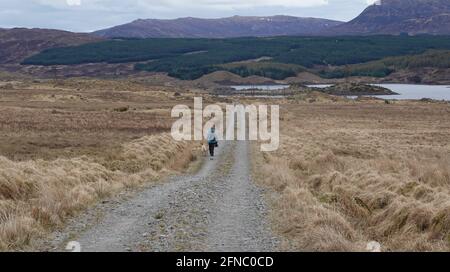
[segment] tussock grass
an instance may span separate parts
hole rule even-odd
[[[12,161],[4,157],[0,157],[0,212],[0,250],[10,250],[27,244],[33,236],[42,234],[46,231],[62,224],[64,220],[82,210],[100,199],[110,196],[126,188],[138,186],[146,182],[154,180],[168,173],[174,169],[182,169],[190,162],[192,154],[189,144],[182,142],[173,142],[169,134],[161,134],[141,138],[123,145],[121,152],[114,157],[109,157],[107,163],[87,156],[67,159],[58,159],[53,161],[35,160],[19,162]]]
[[[25,246],[36,237],[62,225],[66,219],[77,214],[100,199],[111,196],[127,188],[139,186],[156,180],[175,171],[184,171],[187,165],[194,160],[196,155],[190,142],[174,142],[168,133],[173,122],[169,110],[177,103],[193,103],[188,94],[174,100],[172,94],[175,88],[156,86],[125,80],[79,79],[66,79],[64,80],[36,80],[13,82],[14,88],[7,86],[2,91],[0,108],[0,250],[14,250]]]
[[[448,111],[448,105],[427,105],[411,102],[399,102],[395,106],[367,101],[333,106],[328,103],[313,105],[307,102],[283,105],[282,137],[280,150],[274,153],[258,153],[257,168],[260,182],[276,191],[272,201],[273,209],[272,216],[276,229],[284,239],[283,248],[287,250],[328,251],[364,251],[368,242],[375,241],[382,243],[382,251],[450,251],[450,147],[448,140],[450,133],[450,117],[441,113]]]

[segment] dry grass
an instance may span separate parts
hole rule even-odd
[[[287,250],[328,251],[364,251],[369,241],[381,242],[383,251],[450,251],[450,141],[450,105],[442,103],[399,102],[389,105],[377,100],[349,101],[324,100],[311,102],[309,98],[282,104],[282,130],[281,149],[275,153],[256,153],[259,181],[274,189],[272,217],[277,230],[284,239],[283,248]]]
[[[158,179],[175,171],[184,170],[189,163],[195,159],[192,144],[185,142],[174,142],[168,132],[172,123],[169,112],[173,105],[184,100],[191,102],[187,97],[173,99],[171,93],[157,88],[151,88],[126,82],[87,80],[60,82],[56,86],[48,83],[14,83],[14,88],[1,89],[0,115],[0,250],[13,250],[28,244],[34,238],[62,225],[66,219],[76,214],[101,199],[115,194],[126,188],[135,187]],[[128,107],[126,112],[114,110],[121,107]]]
[[[173,121],[170,117],[170,109],[177,103],[192,103],[192,99],[187,95],[174,99],[172,93],[166,88],[146,87],[142,85],[119,81],[81,80],[68,80],[55,84],[51,82],[37,83],[28,82],[22,83],[14,83],[14,88],[1,90],[0,105],[0,130],[1,134],[0,149],[0,154],[15,161],[42,159],[51,160],[62,157],[93,156],[103,156],[106,150],[118,149],[122,144],[145,136],[169,131]]]
[[[10,249],[27,243],[33,235],[41,233],[45,230],[62,224],[65,219],[100,199],[110,196],[128,187],[135,187],[158,178],[172,169],[181,169],[189,163],[191,158],[186,143],[172,142],[170,134],[162,134],[143,138],[124,145],[122,152],[108,161],[106,166],[99,163],[89,157],[83,157],[50,161],[41,160],[21,162],[15,162],[0,156],[0,217],[0,249]]]

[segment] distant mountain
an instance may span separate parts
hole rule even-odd
[[[327,29],[341,24],[342,22],[324,19],[292,17],[288,16],[258,17],[247,17],[235,16],[230,18],[214,19],[184,18],[169,20],[156,20],[158,19],[137,20],[130,23],[95,32],[94,34],[101,37],[110,38],[118,37],[127,38],[219,38],[242,37],[250,36],[257,37],[291,35],[306,35],[318,33]]]
[[[450,0],[379,0],[377,3],[365,9],[358,17],[351,21],[326,31],[325,32],[330,35],[341,34],[357,35],[386,34],[391,34],[396,35],[406,33],[413,35],[421,34],[450,35]]]
[[[22,60],[46,49],[74,45],[79,45],[85,43],[97,41],[101,40],[101,38],[85,34],[73,33],[65,31],[44,29],[35,29],[15,28],[13,29],[0,29],[0,64],[20,63]]]

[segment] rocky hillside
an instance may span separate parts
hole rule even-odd
[[[364,10],[361,15],[349,22],[338,26],[326,32],[331,35],[340,34],[363,35],[368,34],[398,34],[407,33],[411,35],[421,34],[446,35],[450,34],[450,0],[380,0],[380,1]]]
[[[26,58],[45,49],[73,45],[78,45],[89,42],[99,41],[102,39],[88,34],[81,34],[68,32],[64,31],[44,29],[34,29],[16,28],[14,29],[0,29],[0,64],[14,64],[19,63]]]
[[[304,35],[317,33],[341,24],[341,22],[331,20],[311,18],[302,18],[286,16],[260,17],[247,17],[236,16],[228,18],[214,19],[183,18],[172,20],[158,20],[154,19],[142,20],[137,20],[127,24],[95,32],[93,34],[103,37],[111,38],[116,37],[139,38],[155,38],[159,37],[174,38],[224,38],[237,37],[256,36],[260,37],[267,36],[298,35]]]

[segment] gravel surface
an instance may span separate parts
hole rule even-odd
[[[162,184],[150,187],[130,196],[123,196],[107,201],[90,209],[80,217],[73,219],[63,231],[56,232],[40,246],[40,250],[57,251],[64,251],[68,241],[79,241],[82,251],[91,252],[158,251],[164,252],[183,251],[273,251],[277,249],[278,241],[273,235],[267,222],[267,214],[262,190],[252,183],[250,172],[249,151],[249,142],[237,141],[222,144],[214,161],[205,157],[205,162],[198,174],[191,176],[177,176]]]

